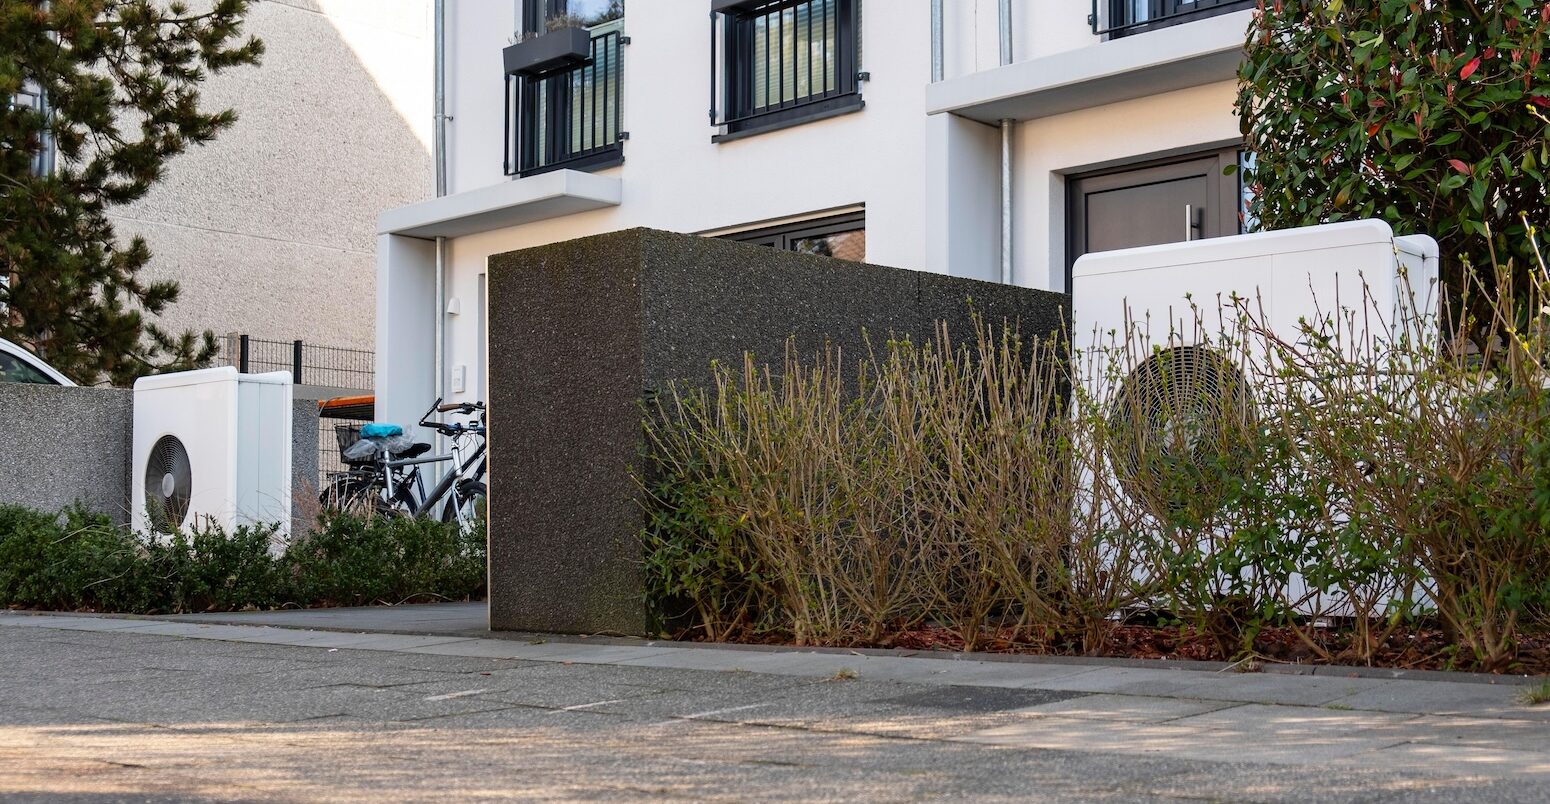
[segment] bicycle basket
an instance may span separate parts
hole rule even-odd
[[[346,450],[360,440],[361,436],[361,425],[335,425],[334,429],[339,451],[342,457]]]

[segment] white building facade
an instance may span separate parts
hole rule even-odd
[[[377,418],[410,422],[439,395],[458,401],[484,397],[484,292],[488,257],[506,251],[641,226],[752,242],[892,266],[1063,291],[1074,258],[1092,251],[1238,233],[1242,190],[1223,168],[1237,161],[1241,136],[1234,108],[1236,77],[1253,0],[627,0],[518,0],[514,3],[446,0],[444,12],[443,191],[440,197],[383,212],[377,226]]]

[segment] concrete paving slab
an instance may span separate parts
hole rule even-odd
[[[1092,719],[1041,717],[1022,720],[955,738],[966,741],[1021,748],[1065,749],[1117,754],[1131,752],[1175,758],[1292,765],[1317,765],[1397,744],[1392,738],[1359,734],[1359,729],[1347,732],[1290,731],[1283,728],[1255,733],[1210,728],[1202,724],[1190,724],[1188,719],[1158,724],[1142,724]]]
[[[1232,701],[1214,701],[1105,694],[1091,694],[1064,700],[1047,703],[1016,710],[1017,714],[1032,716],[1047,716],[1129,721],[1141,723],[1160,723],[1243,705]]]
[[[313,629],[370,630],[442,634],[461,634],[488,630],[487,605],[482,602],[290,610],[263,612],[229,612],[183,615],[165,615],[166,619],[187,622],[244,625],[269,625]]]
[[[1368,711],[1334,710],[1303,706],[1245,704],[1171,721],[1173,725],[1280,739],[1299,739],[1312,735],[1340,735],[1375,730],[1415,720],[1415,715]]]
[[[474,641],[468,637],[445,636],[423,636],[366,634],[370,638],[339,646],[353,650],[372,651],[385,651],[392,652],[414,650],[427,647]]]
[[[1392,681],[1370,679],[1252,673],[1189,673],[1198,682],[1171,693],[1179,697],[1195,697],[1251,703],[1278,704],[1301,706],[1319,706],[1343,699],[1361,692],[1380,690]]]
[[[642,658],[618,662],[622,666],[634,666],[713,671],[748,671],[758,658],[767,654],[763,652],[730,650],[713,648],[692,648],[674,650]]]
[[[1201,686],[1206,680],[1197,671],[1152,669],[1121,667],[1100,667],[1088,672],[1035,682],[1034,686],[1044,689],[1168,697],[1183,697],[1184,691]],[[1295,681],[1306,677],[1287,676]],[[1208,674],[1213,677],[1221,677],[1214,674]]]
[[[498,640],[475,639],[475,640],[444,643],[402,650],[403,653],[449,656],[511,659],[516,660],[520,658],[519,653],[520,643],[515,644]]]
[[[103,618],[79,616],[55,615],[6,614],[3,623],[7,626],[45,628],[57,630],[103,631],[124,630],[130,631],[150,628],[155,624],[143,620]]]
[[[1550,719],[1550,707],[1538,709],[1521,704],[1522,687],[1483,684],[1396,680],[1385,682],[1380,686],[1336,699],[1332,703],[1357,709],[1424,714],[1444,714],[1533,719]]]
[[[855,669],[867,678],[877,680],[889,680],[916,683],[945,683],[964,686],[1016,687],[1035,687],[1056,679],[1068,678],[1094,671],[1096,667],[1064,664],[1044,664],[1029,662],[985,662],[937,659],[903,658],[880,656],[865,656]]]
[[[537,661],[582,663],[593,664],[613,664],[644,659],[679,650],[671,647],[666,648],[602,645],[590,645],[562,642],[535,644],[519,643],[514,645],[514,655],[520,658]]]
[[[1539,780],[1542,784],[1550,779],[1550,755],[1542,751],[1526,751],[1495,747],[1481,747],[1408,742],[1398,744],[1373,752],[1359,754],[1339,759],[1342,764],[1367,767],[1400,768],[1416,771],[1425,771],[1445,767],[1456,772],[1488,777],[1501,777]]]
[[[1550,723],[1536,720],[1519,720],[1503,718],[1418,715],[1394,724],[1376,726],[1371,730],[1405,742],[1449,746],[1495,749],[1500,748],[1550,754]]]

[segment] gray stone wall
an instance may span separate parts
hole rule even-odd
[[[0,466],[4,466],[4,480],[0,482],[0,504],[18,504],[42,511],[57,511],[78,501],[91,510],[105,513],[127,523],[130,511],[129,492],[132,427],[132,392],[121,389],[87,388],[0,382],[0,411],[5,411],[0,427]]]
[[[132,392],[126,389],[69,387],[21,383],[0,382],[0,411],[4,412],[0,433],[0,504],[16,504],[42,511],[56,511],[78,502],[93,511],[105,513],[126,524],[129,520],[133,417]],[[316,401],[296,400],[293,415],[292,457],[293,465],[293,530],[308,525],[316,506],[318,466],[318,417]]]
[[[639,634],[646,628],[637,542],[643,513],[632,473],[642,455],[641,399],[671,381],[704,381],[712,359],[739,361],[746,350],[777,363],[790,336],[807,350],[831,341],[852,356],[864,353],[863,332],[929,337],[938,319],[960,334],[970,332],[971,310],[990,321],[1015,320],[1026,335],[1060,331],[1069,306],[1065,295],[785,252],[718,240],[638,229],[492,256],[489,274],[489,389],[491,417],[490,598],[492,629]]]

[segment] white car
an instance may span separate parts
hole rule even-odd
[[[0,339],[0,382],[17,382],[69,386],[75,386],[74,382],[22,347],[7,340]]]

